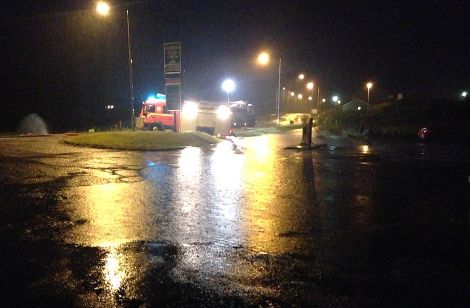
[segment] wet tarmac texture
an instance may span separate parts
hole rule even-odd
[[[244,150],[234,151],[227,141],[206,149],[192,148],[170,152],[132,152],[77,148],[60,143],[61,136],[0,139],[0,300],[2,306],[153,307],[196,306],[327,307],[466,306],[469,301],[470,219],[470,152],[468,146],[425,146],[414,143],[370,144],[343,138],[313,139],[327,145],[312,151],[287,151],[283,147],[300,142],[299,130],[292,133],[246,138]]]

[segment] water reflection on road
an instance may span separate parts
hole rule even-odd
[[[127,171],[127,182],[108,176],[105,183],[88,186],[69,186],[67,208],[77,223],[67,240],[72,243],[101,247],[108,251],[102,271],[110,291],[115,293],[118,289],[135,287],[144,275],[142,269],[151,262],[151,256],[128,255],[125,250],[119,248],[121,244],[138,242],[157,243],[172,243],[178,247],[178,258],[170,274],[175,280],[186,281],[194,280],[215,289],[220,280],[211,284],[211,277],[235,277],[241,280],[258,279],[265,274],[266,270],[233,255],[241,251],[251,254],[303,256],[319,262],[347,264],[352,268],[366,264],[369,258],[366,254],[370,231],[376,226],[380,218],[376,211],[378,200],[390,200],[389,194],[381,195],[380,172],[377,168],[378,153],[387,153],[386,147],[356,143],[303,152],[283,150],[285,146],[295,144],[300,140],[299,132],[283,135],[267,135],[246,139],[243,153],[233,151],[230,142],[223,142],[212,148],[192,148],[171,152],[146,152],[130,164],[141,166],[136,170]]]

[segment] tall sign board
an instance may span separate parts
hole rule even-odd
[[[181,42],[174,42],[172,43],[164,43],[164,63],[165,85],[166,98],[167,108],[170,110],[181,110]]]

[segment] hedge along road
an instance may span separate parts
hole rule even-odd
[[[467,301],[469,216],[468,209],[469,193],[467,151],[457,150],[452,157],[442,155],[441,149],[416,145],[366,145],[347,139],[321,139],[328,145],[310,152],[287,151],[283,147],[300,142],[300,131],[246,138],[244,151],[233,151],[231,143],[223,142],[213,147],[189,147],[179,151],[161,152],[118,151],[76,147],[60,143],[61,137],[9,138],[0,139],[0,243],[1,295],[4,305],[23,305],[123,306],[132,305],[169,306],[293,306],[322,306],[407,305],[412,304],[457,306]]]

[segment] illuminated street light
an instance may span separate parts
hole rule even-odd
[[[335,102],[337,102],[339,99],[339,97],[335,95],[335,96],[332,97],[332,101]]]
[[[341,100],[338,100],[337,103],[338,105],[341,104]]]
[[[323,97],[322,102],[325,103],[326,101],[325,97],[324,99]]]
[[[369,105],[370,94],[370,90],[373,86],[373,83],[372,82],[368,82],[366,85],[367,89],[367,102]]]
[[[229,94],[234,91],[235,87],[235,82],[231,79],[226,79],[222,84],[222,88],[227,94],[227,99],[228,103],[230,103],[230,99]]]
[[[305,77],[305,75],[303,74],[299,74],[298,78],[301,80],[303,80]]]
[[[278,70],[278,83],[276,99],[277,119],[277,126],[279,126],[280,122],[280,106],[281,86],[281,77],[282,59],[283,58],[279,57]],[[267,65],[270,61],[270,55],[266,52],[262,52],[258,55],[257,60],[258,64],[263,65]]]
[[[468,94],[468,92],[467,91],[463,91],[461,94],[461,97],[466,98]]]
[[[263,52],[258,55],[257,60],[258,64],[263,65],[267,65],[270,61],[270,56],[267,52]]]
[[[309,96],[308,100],[311,101],[313,100],[314,90],[313,91],[314,87],[314,83],[315,82],[311,81],[307,83],[306,88],[311,91],[311,96]],[[318,109],[318,101],[317,103],[317,111]],[[312,107],[313,109],[313,106]]]
[[[295,96],[295,92],[290,92],[291,97],[292,96]]]
[[[131,118],[130,125],[134,131],[134,103],[135,101],[134,96],[133,73],[132,63],[133,63],[131,48],[130,28],[129,17],[129,11],[130,10],[126,9],[127,34],[128,55],[129,77],[130,96],[131,112]],[[96,10],[99,15],[103,16],[107,16],[110,11],[110,6],[105,2],[97,2]]]
[[[105,2],[98,2],[96,6],[96,12],[100,15],[105,16],[109,15],[110,10],[110,6]]]
[[[297,98],[300,99],[304,98],[303,97],[303,95],[302,94],[298,94]]]

